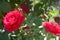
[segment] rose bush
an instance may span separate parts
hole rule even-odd
[[[21,26],[24,21],[25,17],[24,16],[22,13],[22,11],[16,10],[12,11],[11,11],[6,14],[3,20],[3,22],[5,30],[7,30],[9,32],[15,31]]]

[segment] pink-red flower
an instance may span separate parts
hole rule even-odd
[[[22,4],[21,6],[20,4],[20,8],[22,8],[23,12],[25,12],[27,15],[30,11],[29,12],[29,8],[26,4]]]
[[[22,13],[22,11],[16,10],[12,11],[10,11],[10,12],[6,14],[3,20],[3,24],[6,31],[7,30],[9,32],[15,31],[21,26],[25,19],[25,17]]]
[[[60,35],[60,25],[56,23],[50,22],[43,22],[43,24],[42,24],[46,30],[48,32],[55,35]]]

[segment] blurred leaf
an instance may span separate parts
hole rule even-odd
[[[26,21],[28,25],[32,26],[36,25],[34,26],[40,26],[42,22],[42,19],[34,16],[35,15],[31,14],[27,16],[27,20]]]
[[[37,3],[34,7],[34,13],[35,11],[34,15],[36,13],[37,16],[41,14],[42,13],[44,13],[43,4],[39,3]]]
[[[24,3],[25,0],[10,0],[10,3],[14,4],[17,3],[15,4],[20,4]]]
[[[11,10],[11,8],[10,4],[4,1],[3,1],[1,2],[0,3],[0,11],[4,13],[5,13]]]
[[[59,11],[55,9],[51,10],[50,9],[49,15],[53,16],[53,17],[58,15],[59,13]]]
[[[0,40],[9,40],[8,33],[6,32],[2,33],[0,33]]]

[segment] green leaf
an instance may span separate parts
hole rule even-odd
[[[56,17],[59,13],[58,10],[54,9],[52,10],[50,10],[49,14],[54,17],[55,15]]]
[[[1,2],[0,3],[0,11],[4,13],[5,13],[11,10],[11,7],[9,3],[4,1],[3,1]]]
[[[0,40],[9,40],[8,33],[6,32],[2,33],[0,33]]]
[[[15,3],[20,4],[24,3],[25,0],[10,0],[10,3],[15,4]]]

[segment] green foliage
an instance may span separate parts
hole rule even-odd
[[[9,40],[8,33],[6,32],[1,33],[0,31],[0,40]],[[0,30],[1,30],[1,29],[0,28]]]
[[[59,13],[59,11],[55,9],[51,10],[50,9],[49,15],[53,16],[53,17],[58,15]]]
[[[4,1],[3,1],[1,2],[0,3],[0,12],[6,13],[7,12],[11,10],[11,7],[9,3]]]

